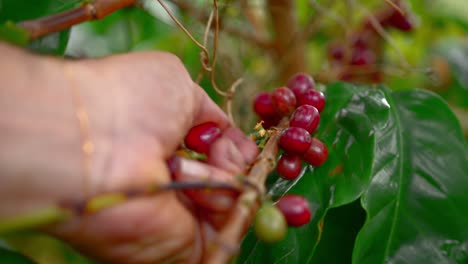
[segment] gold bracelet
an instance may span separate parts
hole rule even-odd
[[[72,94],[72,99],[80,131],[81,144],[82,160],[82,167],[81,171],[82,177],[82,186],[85,197],[89,197],[91,194],[89,188],[90,179],[91,173],[91,164],[92,156],[94,152],[94,145],[91,139],[90,132],[89,116],[84,106],[79,90],[76,86],[74,80],[75,80],[73,72],[68,66],[65,62],[64,67],[65,75],[70,85]]]

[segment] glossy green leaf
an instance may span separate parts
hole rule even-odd
[[[467,260],[468,214],[461,210],[468,202],[468,194],[465,190],[468,185],[468,158],[466,142],[463,138],[458,122],[441,98],[431,93],[420,90],[392,94],[387,88],[369,89],[342,84],[335,84],[327,88],[327,101],[336,103],[326,106],[322,116],[321,126],[317,137],[323,140],[330,148],[330,158],[324,165],[313,170],[307,169],[299,180],[291,182],[275,179],[269,192],[276,198],[286,192],[300,194],[307,197],[316,215],[309,225],[299,228],[289,228],[287,239],[272,246],[262,244],[249,232],[245,239],[238,263],[258,263],[265,259],[268,263],[327,263],[326,254],[341,249],[329,241],[333,235],[324,231],[334,227],[336,222],[327,220],[327,212],[332,208],[349,203],[364,194],[363,204],[368,213],[366,225],[361,232],[353,254],[353,263],[423,263],[433,259],[441,260],[435,263],[462,263]],[[329,261],[339,260],[332,257]]]
[[[391,102],[392,112],[386,128],[378,132],[378,154],[373,167],[374,178],[362,199],[362,203],[368,214],[366,222],[358,237],[352,262],[361,264],[396,263],[468,263],[468,213],[466,209],[468,202],[468,149],[457,120],[443,100],[431,93],[419,90],[393,94]]]
[[[310,263],[342,264],[351,263],[355,239],[365,220],[365,212],[361,206],[359,200],[353,201],[353,203],[335,208],[329,210],[324,220],[324,227],[320,242],[317,247]]]
[[[285,192],[300,194],[307,198],[315,214],[310,224],[300,228],[289,228],[287,238],[283,241],[272,246],[266,245],[256,240],[252,233],[248,234],[243,242],[241,255],[239,259],[239,263],[259,263],[263,261],[274,263],[306,263],[311,260],[316,246],[320,239],[323,225],[326,229],[327,222],[323,220],[329,208],[335,207],[350,203],[358,198],[365,190],[371,178],[372,161],[374,152],[375,131],[384,127],[389,115],[389,106],[382,90],[354,86],[350,84],[338,83],[328,87],[326,91],[327,103],[321,115],[320,127],[317,137],[326,143],[329,149],[329,158],[325,164],[317,168],[308,167],[300,178],[292,182],[285,181],[281,179],[273,179],[273,184],[270,185],[270,194],[274,197],[282,196]]]

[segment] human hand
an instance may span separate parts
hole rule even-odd
[[[179,159],[176,180],[183,182],[203,181],[207,177],[214,181],[235,184],[234,175],[243,173],[246,167],[256,157],[257,149],[254,143],[244,136],[239,129],[234,128],[220,108],[191,80],[182,63],[174,56],[164,53],[140,53],[119,56],[97,61],[72,62],[66,66],[72,75],[72,85],[76,85],[82,91],[83,103],[90,119],[90,135],[96,150],[92,156],[92,168],[86,192],[97,194],[104,192],[129,189],[152,185],[164,185],[171,180],[165,161],[173,155],[186,133],[192,126],[209,121],[214,122],[224,131],[223,136],[211,146],[208,163]],[[196,201],[185,199],[171,191],[144,198],[137,198],[94,214],[82,216],[52,228],[52,233],[70,242],[84,252],[110,263],[156,263],[163,262],[180,263],[197,262],[201,260],[206,243],[211,243],[210,238],[222,222],[223,217],[234,203],[234,197],[231,193],[219,192],[198,193]]]

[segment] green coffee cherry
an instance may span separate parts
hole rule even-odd
[[[284,237],[286,233],[287,229],[287,224],[285,219],[281,211],[270,202],[265,202],[260,208],[257,212],[254,221],[254,232],[257,238],[267,243],[273,243],[281,241]]]

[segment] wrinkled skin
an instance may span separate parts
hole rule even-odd
[[[34,100],[27,101],[23,104],[35,110],[30,112],[7,105],[5,100],[0,101],[0,112],[10,111],[26,118],[42,120],[53,125],[44,127],[47,133],[41,133],[27,122],[31,132],[19,135],[14,131],[23,131],[27,128],[12,122],[5,125],[13,127],[4,135],[9,141],[0,143],[4,150],[14,149],[19,153],[0,161],[0,165],[5,165],[0,182],[0,217],[35,209],[64,200],[80,200],[87,195],[152,185],[168,183],[171,179],[166,163],[182,141],[185,134],[192,126],[209,121],[217,123],[224,132],[223,137],[212,145],[207,163],[182,159],[177,164],[176,180],[182,182],[193,182],[207,179],[235,184],[234,175],[242,173],[257,155],[257,147],[238,129],[233,127],[224,113],[191,79],[181,62],[173,55],[155,52],[120,55],[98,60],[66,61],[29,55],[10,47],[0,46],[0,53],[13,52],[8,56],[18,64],[14,72],[8,70],[9,66],[0,62],[0,74],[12,75],[11,80],[4,83],[11,91],[28,90],[29,85],[47,87],[47,94],[62,91],[60,96],[45,96],[40,92]],[[231,192],[207,192],[199,194],[202,201],[193,200],[182,194],[169,191],[149,197],[131,199],[124,203],[96,213],[78,217],[66,222],[47,227],[47,231],[73,245],[85,254],[107,263],[196,263],[202,260],[205,246],[220,227],[235,199],[235,194]],[[83,105],[89,116],[89,129],[90,137],[95,146],[95,152],[90,156],[91,168],[89,175],[83,172],[83,154],[79,151],[82,139],[75,115],[76,107],[70,107],[72,89],[77,89]],[[21,67],[27,68],[28,78],[21,77]],[[20,188],[16,180],[28,176],[26,185],[23,180]],[[11,164],[11,159],[19,159],[18,168]],[[34,173],[27,173],[20,168],[30,168]],[[16,95],[10,96],[10,100],[16,100]],[[27,145],[28,141],[37,143]],[[26,81],[14,81],[22,78]]]

